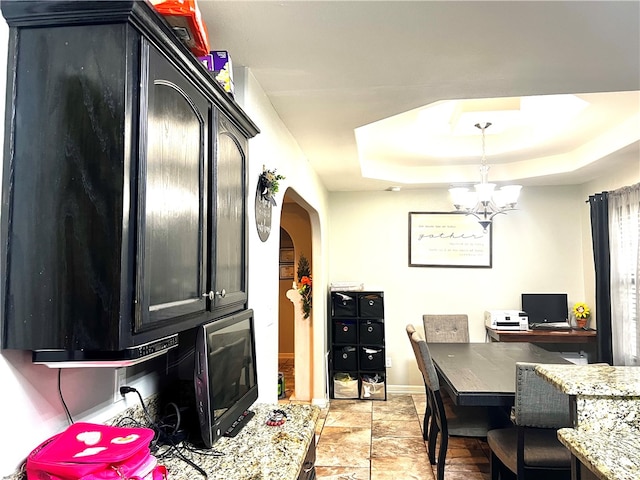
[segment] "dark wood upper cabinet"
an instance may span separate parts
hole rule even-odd
[[[182,77],[172,65],[153,48],[143,42],[143,53],[149,55],[147,78],[147,109],[140,114],[140,131],[144,133],[140,145],[139,179],[145,179],[140,183],[138,229],[138,278],[137,300],[141,308],[135,323],[135,332],[140,331],[184,315],[203,313],[206,306],[204,281],[206,265],[207,227],[205,177],[209,149],[210,123],[210,106],[208,100]]]
[[[10,29],[2,202],[2,347],[15,349],[114,352],[153,341],[247,306],[246,169],[248,140],[259,132],[255,125],[175,36],[161,17],[146,2],[128,1],[89,2],[15,1],[0,4]]]
[[[246,183],[246,162],[247,140],[221,112],[218,116],[217,136],[215,144],[215,168],[212,179],[215,186],[215,193],[212,197],[214,216],[215,242],[212,252],[211,266],[209,272],[209,280],[213,293],[211,307],[217,315],[223,314],[236,310],[238,305],[246,304],[247,298],[247,289],[246,266],[247,256]]]

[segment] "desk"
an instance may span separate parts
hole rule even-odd
[[[543,343],[560,343],[564,344],[569,343],[575,344],[596,343],[596,330],[569,329],[549,330],[542,329],[523,331],[513,331],[497,330],[487,327],[486,328],[487,333],[492,341],[503,342],[520,342]]]
[[[513,406],[515,397],[515,365],[517,361],[541,363],[571,364],[556,352],[550,352],[530,343],[429,343],[428,346],[443,388],[448,392],[455,404],[460,405],[491,406]]]

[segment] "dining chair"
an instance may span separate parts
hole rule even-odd
[[[512,410],[512,421],[514,425],[510,427],[490,430],[487,435],[487,441],[491,451],[490,458],[490,480],[498,480],[505,467],[517,475],[518,480],[543,478],[548,479],[571,479],[571,460],[569,450],[557,439],[557,429],[571,426],[570,416],[569,397],[540,376],[535,371],[536,363],[517,362],[516,367],[516,381],[515,404]]]
[[[468,314],[424,314],[423,319],[425,338],[428,343],[469,343]]]
[[[437,480],[444,480],[444,470],[449,436],[485,437],[489,427],[487,411],[480,407],[466,407],[462,408],[452,405],[449,414],[447,414],[441,393],[438,376],[424,337],[416,330],[412,324],[407,324],[406,331],[415,355],[417,364],[423,378],[427,400],[423,425],[423,438],[427,443],[428,455],[431,465],[437,464]],[[440,433],[440,442],[436,463],[436,447],[438,435]]]

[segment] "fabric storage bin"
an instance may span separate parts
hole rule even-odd
[[[384,344],[384,323],[379,320],[360,320],[359,322],[360,344]]]
[[[346,317],[352,316],[353,317],[357,315],[357,309],[356,294],[349,294],[341,292],[331,292],[332,306],[332,317],[348,316]]]
[[[357,354],[356,347],[352,346],[346,346],[344,347],[335,349],[333,358],[334,362],[333,368],[336,370],[348,371],[357,370]]]
[[[378,373],[370,375],[363,375],[361,379],[361,392],[360,399],[382,400],[386,400],[385,378],[383,374]]]
[[[352,377],[347,373],[336,373],[333,378],[334,398],[358,398],[359,396],[358,379]]]
[[[359,311],[359,317],[378,318],[384,318],[383,297],[381,293],[368,293],[358,295]]]
[[[360,356],[360,368],[363,370],[380,370],[384,369],[384,349],[382,348],[361,347]]]
[[[333,320],[333,343],[344,343],[353,344],[357,343],[357,337],[356,320]]]

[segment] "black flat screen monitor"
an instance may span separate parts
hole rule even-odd
[[[258,391],[256,367],[254,322],[252,309],[202,325],[197,330],[194,365],[194,384],[200,429],[205,446],[210,448],[222,436],[231,434],[232,429],[236,434],[244,425],[243,419],[251,419],[245,413],[258,397]]]
[[[523,293],[521,296],[521,310],[527,314],[529,324],[534,325],[559,322],[568,322],[568,309],[567,294],[563,293]]]

